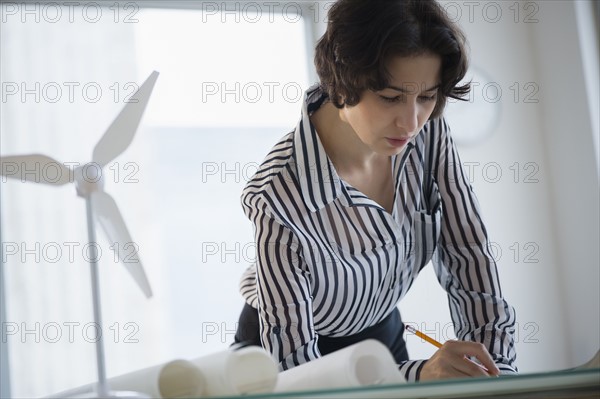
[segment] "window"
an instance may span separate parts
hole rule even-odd
[[[98,232],[104,334],[108,377],[178,358],[193,358],[225,348],[231,343],[243,301],[237,290],[240,275],[254,258],[252,227],[238,203],[241,190],[276,140],[294,128],[299,117],[303,91],[310,85],[304,21],[299,15],[278,11],[201,8],[192,10],[137,7],[137,3],[120,3],[98,9],[85,2],[81,7],[32,3],[2,4],[1,64],[2,96],[1,155],[40,153],[72,166],[90,161],[93,147],[138,85],[154,70],[161,72],[142,123],[130,148],[104,169],[105,189],[115,199],[130,231],[155,294],[146,301],[122,265],[116,262],[103,233]],[[76,195],[73,185],[57,187],[3,179],[1,197],[3,261],[7,311],[2,340],[9,346],[12,394],[17,397],[43,396],[95,381],[94,329],[91,302],[84,201]],[[194,3],[178,3],[180,8]]]

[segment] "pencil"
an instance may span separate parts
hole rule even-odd
[[[425,334],[415,329],[413,326],[409,325],[405,325],[405,329],[411,333],[412,333],[433,345],[437,347],[437,348],[441,348],[443,345],[439,342]],[[483,365],[478,361],[476,360],[465,356],[466,359],[476,364],[485,371],[488,372],[490,371]]]
[[[434,339],[423,333],[415,329],[415,328],[410,325],[406,325],[405,327],[407,331],[408,331],[416,335],[422,339],[432,344],[438,348],[442,348],[442,344]]]

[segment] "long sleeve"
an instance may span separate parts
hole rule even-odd
[[[289,228],[277,221],[263,201],[255,197],[252,216],[255,229],[255,241],[257,246],[256,277],[261,339],[263,347],[270,352],[279,365],[279,370],[285,370],[320,357],[317,345],[317,336],[314,329],[310,282],[310,272],[303,265],[301,254],[294,236]]]
[[[455,146],[449,134],[449,128],[444,120],[440,118],[436,132],[440,136],[435,138],[438,148],[437,170],[434,175],[438,185],[442,204],[443,214],[439,247],[434,260],[434,266],[439,281],[448,294],[450,310],[457,339],[483,343],[489,351],[502,373],[516,373],[514,339],[515,311],[503,298],[500,286],[496,262],[490,250],[488,236],[476,197],[464,172]]]

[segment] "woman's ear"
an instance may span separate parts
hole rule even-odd
[[[346,115],[346,105],[343,106],[343,107],[338,110],[339,114],[339,119],[345,123],[349,123],[348,122]]]

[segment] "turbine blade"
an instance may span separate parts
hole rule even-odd
[[[73,181],[72,171],[61,163],[47,156],[39,154],[28,154],[30,155],[10,156],[6,156],[0,157],[0,174],[6,177],[20,180],[23,182],[32,182],[53,185],[63,185]]]
[[[94,149],[93,154],[93,162],[97,162],[102,168],[127,149],[133,139],[151,94],[159,73],[154,71],[136,92],[132,97],[109,127]]]
[[[143,292],[148,298],[152,296],[152,291],[141,262],[137,254],[137,245],[133,242],[120,212],[115,201],[107,192],[97,191],[92,194],[91,198],[93,211],[99,224],[101,225],[107,236],[112,248],[117,250],[117,255],[134,279]]]

